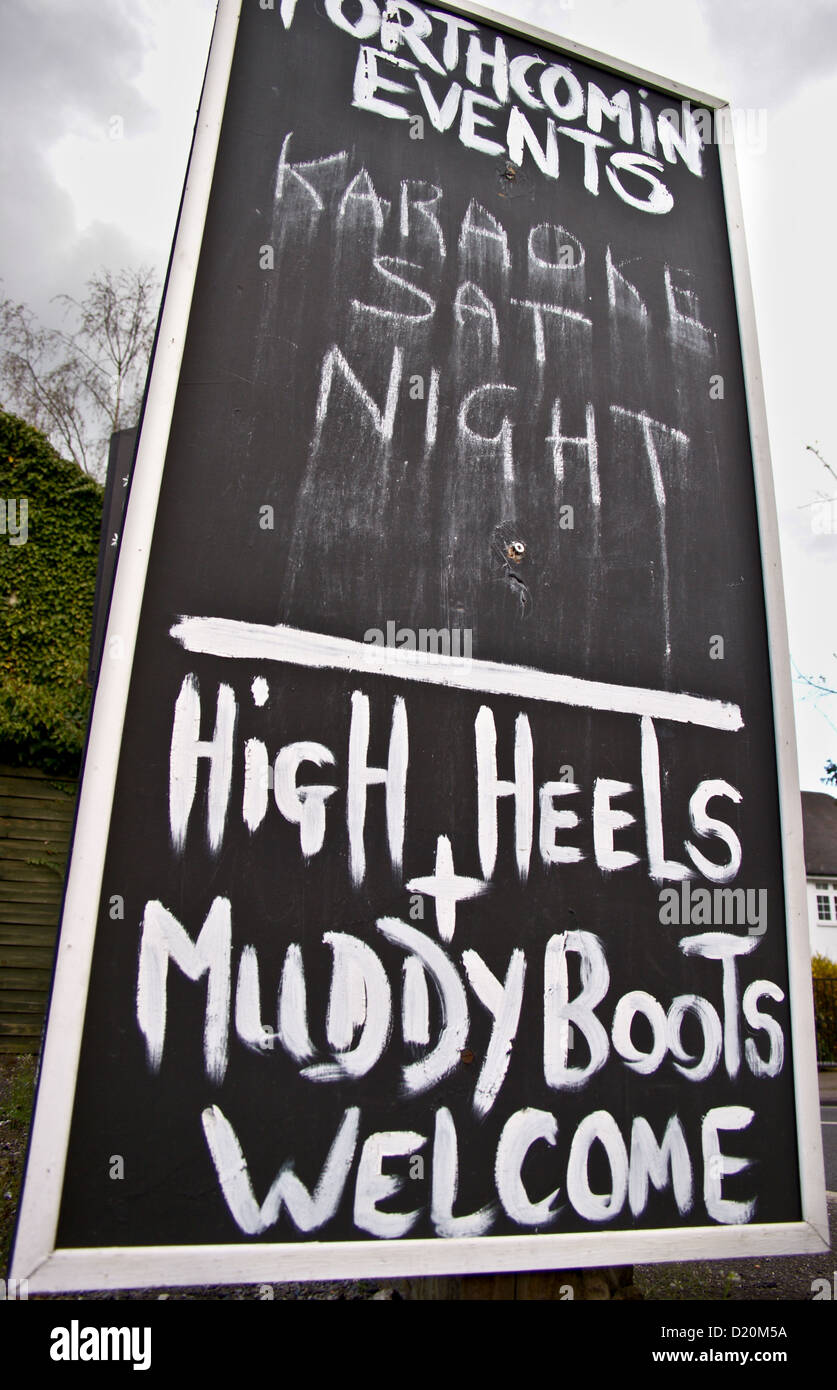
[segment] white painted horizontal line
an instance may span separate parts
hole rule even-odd
[[[169,633],[189,652],[257,662],[272,661],[317,669],[332,669],[371,675],[386,676],[491,695],[505,695],[595,710],[656,718],[733,732],[744,726],[739,706],[683,693],[612,684],[495,662],[417,652],[300,630],[281,625],[271,626],[228,619],[182,616]]]
[[[311,1241],[277,1244],[63,1248],[49,1254],[34,1270],[15,1265],[10,1273],[12,1278],[29,1278],[29,1293],[202,1284],[211,1270],[213,1279],[232,1284],[367,1277],[380,1279],[385,1277],[571,1268],[632,1263],[822,1252],[828,1249],[827,1239],[807,1222],[582,1232],[495,1237],[337,1242]]]

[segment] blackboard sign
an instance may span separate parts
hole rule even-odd
[[[138,451],[91,730],[14,1271],[34,1288],[536,1268],[823,1248],[824,1214],[798,815],[776,534],[724,106],[467,7],[351,0],[221,3]]]

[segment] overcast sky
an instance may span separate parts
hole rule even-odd
[[[829,509],[812,507],[818,497],[837,497],[837,484],[806,446],[814,444],[837,471],[837,365],[832,324],[837,323],[837,287],[828,267],[833,256],[837,215],[832,128],[837,90],[837,4],[830,0],[671,0],[503,0],[504,12],[669,78],[726,98],[746,115],[737,151],[765,384],[793,662],[800,671],[837,683],[837,501],[832,531],[821,533]],[[79,295],[91,271],[150,263],[162,273],[168,255],[214,15],[214,0],[0,0],[0,174],[4,195],[0,220],[0,288],[7,297],[26,302],[47,321],[56,315],[50,298],[62,292]],[[802,787],[820,790],[825,760],[837,757],[837,697],[824,701],[797,684],[795,697]]]

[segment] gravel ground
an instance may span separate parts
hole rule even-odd
[[[833,1298],[835,1291],[834,1279],[837,1245],[837,1193],[827,1195],[831,1249],[823,1254],[751,1258],[733,1260],[635,1266],[634,1279],[646,1300],[683,1301],[811,1301],[814,1296],[814,1280],[827,1279]]]
[[[287,1283],[268,1285],[220,1286],[205,1286],[181,1288],[107,1291],[71,1294],[30,1295],[30,1300],[47,1301],[156,1301],[161,1300],[184,1301],[255,1301],[271,1299],[277,1301],[293,1300],[318,1301],[363,1301],[391,1299],[400,1297],[392,1285],[384,1285],[371,1281],[334,1281],[328,1282]]]

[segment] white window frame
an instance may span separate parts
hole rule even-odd
[[[822,928],[837,927],[837,882],[831,881],[816,881],[814,885],[815,905],[816,910],[815,925]],[[820,916],[820,900],[824,898],[829,908],[829,915],[825,917]]]

